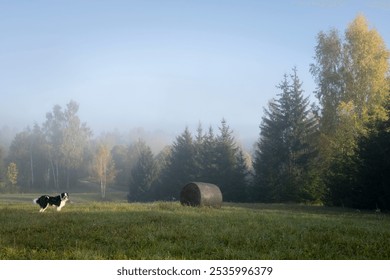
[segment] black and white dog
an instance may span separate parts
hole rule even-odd
[[[57,196],[42,195],[42,196],[33,200],[33,202],[39,205],[40,207],[40,211],[38,212],[44,212],[47,208],[49,206],[55,206],[57,209],[57,211],[60,211],[62,207],[64,207],[66,203],[69,199],[69,196],[67,192],[64,192]]]

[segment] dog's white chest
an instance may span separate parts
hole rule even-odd
[[[66,200],[62,200],[60,203],[61,204],[57,207],[57,211],[60,211],[63,206],[65,206],[66,202]]]

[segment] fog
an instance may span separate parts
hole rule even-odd
[[[48,112],[57,104],[63,107],[72,99],[80,105],[79,116],[93,131],[95,137],[105,133],[117,134],[121,142],[130,142],[142,137],[155,151],[172,142],[186,127],[195,132],[200,122],[206,130],[211,125],[216,131],[222,118],[226,120],[238,141],[249,151],[257,139],[263,110],[269,100],[278,93],[276,86],[295,65],[306,95],[313,96],[315,85],[309,69],[314,53],[315,39],[318,32],[334,27],[342,30],[359,12],[363,12],[388,42],[389,34],[385,14],[389,9],[388,5],[375,6],[368,1],[333,1],[331,5],[322,5],[323,1],[291,1],[282,2],[246,1],[223,3],[214,1],[188,2],[175,1],[132,2],[116,2],[102,1],[98,3],[76,2],[3,3],[0,10],[2,41],[0,48],[0,96],[2,101],[0,107],[0,141],[8,145],[15,133],[35,124],[42,124]]]

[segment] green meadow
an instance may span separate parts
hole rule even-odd
[[[71,198],[73,203],[67,204],[59,213],[53,208],[49,208],[43,213],[38,213],[39,205],[33,205],[32,199],[38,196],[31,194],[1,194],[0,199],[0,259],[7,260],[26,259],[75,260],[115,259],[243,259],[304,259],[390,259],[390,216],[382,213],[360,212],[354,210],[292,204],[223,204],[222,209],[184,207],[178,202],[128,203],[118,194],[110,198],[111,201],[99,202],[96,194],[74,194]]]

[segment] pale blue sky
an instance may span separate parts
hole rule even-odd
[[[56,104],[64,106],[72,99],[80,104],[79,116],[98,134],[102,130],[110,131],[117,129],[125,132],[135,127],[143,127],[149,131],[161,130],[170,135],[177,136],[187,126],[194,131],[200,121],[206,129],[210,125],[217,127],[221,119],[225,118],[239,140],[247,143],[257,141],[263,108],[278,92],[275,87],[288,72],[296,65],[306,95],[312,94],[315,86],[308,67],[313,60],[317,32],[335,27],[342,32],[358,13],[363,13],[371,25],[377,29],[389,47],[390,37],[390,1],[382,0],[363,1],[341,0],[289,0],[285,1],[223,0],[97,1],[80,0],[12,1],[0,0],[0,128],[5,125],[21,129],[36,122],[40,124],[44,121],[46,113]]]

